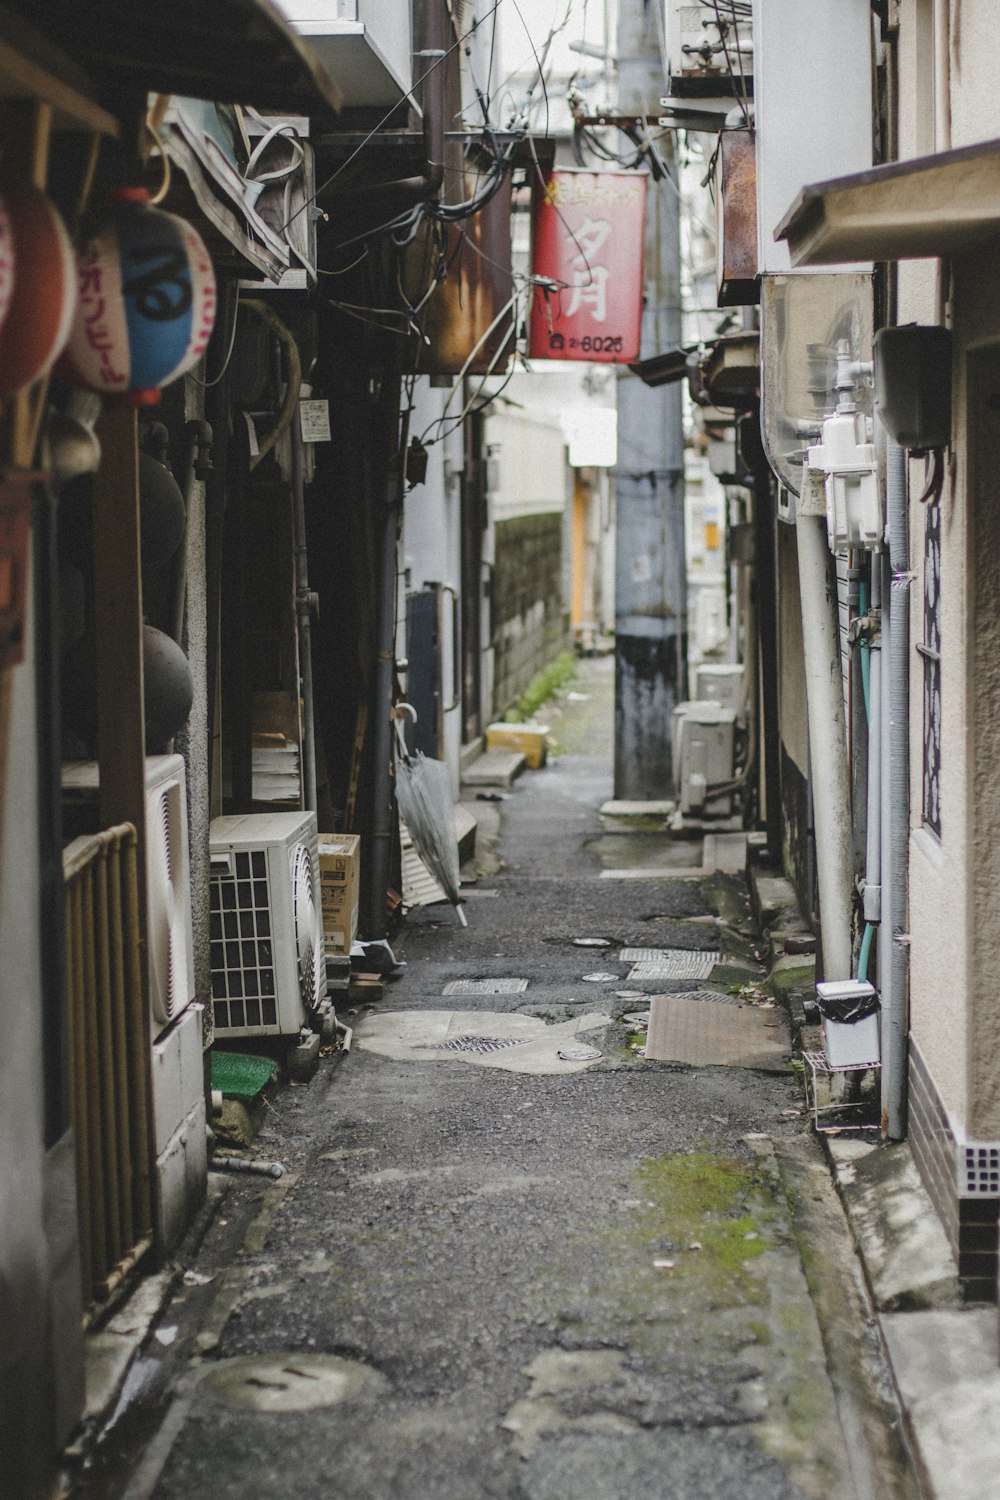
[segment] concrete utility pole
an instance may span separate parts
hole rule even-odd
[[[620,370],[618,386],[618,461],[616,473],[616,701],[614,791],[617,799],[658,800],[672,796],[670,736],[673,709],[685,693],[687,640],[682,407],[680,384],[649,388],[633,375]],[[673,153],[667,142],[660,150],[673,182],[651,182],[647,208],[645,288],[641,354],[645,358],[678,346],[681,341],[679,202]],[[639,114],[655,113],[667,86],[656,9],[659,0],[619,0],[619,108]]]

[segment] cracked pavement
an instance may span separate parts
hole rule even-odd
[[[286,1495],[320,1500],[749,1500],[888,1500],[911,1495],[892,1430],[891,1401],[871,1398],[880,1374],[837,1359],[836,1314],[816,1315],[808,1277],[853,1278],[852,1251],[834,1201],[815,1247],[796,1205],[830,1191],[793,1074],[647,1063],[633,1043],[642,998],[620,999],[628,969],[614,949],[575,948],[578,936],[611,937],[617,945],[719,947],[755,974],[746,897],[737,878],[602,881],[601,847],[616,837],[598,811],[610,794],[610,687],[607,661],[583,666],[584,700],[564,704],[554,730],[567,751],[545,770],[523,776],[500,807],[499,840],[484,883],[499,896],[469,903],[467,930],[445,906],[414,913],[393,945],[408,967],[368,1018],[349,1015],[359,1041],[348,1055],[326,1059],[308,1088],[283,1087],[272,1099],[254,1154],[289,1168],[281,1180],[214,1178],[220,1200],[167,1307],[126,1398],[80,1485],[81,1500],[239,1500]],[[569,1040],[595,1046],[601,1057],[553,1073],[506,1067],[517,1047],[485,1056],[365,1048],[393,1016],[419,1020],[444,1011],[480,1016],[477,1035],[560,1022]],[[442,996],[450,979],[525,976],[524,993]],[[677,981],[673,992],[705,994],[705,980]],[[654,828],[627,837],[666,838]]]

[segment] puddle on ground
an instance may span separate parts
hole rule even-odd
[[[597,855],[605,869],[699,869],[703,862],[703,839],[668,840],[661,834],[635,833],[634,832],[601,835],[588,844],[588,849]]]
[[[280,1353],[268,1356],[246,1356],[223,1361],[209,1368],[199,1381],[199,1389],[220,1404],[235,1409],[277,1414],[312,1410],[332,1406],[359,1395],[377,1394],[386,1387],[386,1381],[379,1372],[359,1362],[332,1355]]]

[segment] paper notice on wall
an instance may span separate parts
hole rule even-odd
[[[300,429],[303,442],[310,443],[329,441],[331,437],[329,402],[325,399],[307,399],[299,401]]]

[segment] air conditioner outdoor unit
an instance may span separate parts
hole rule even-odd
[[[672,770],[681,815],[698,814],[728,815],[732,809],[732,792],[712,796],[709,791],[713,785],[729,781],[733,777],[735,746],[735,715],[733,710],[711,701],[692,701],[679,704],[674,711],[672,726]]]
[[[322,1005],[327,991],[321,916],[316,814],[297,811],[220,817],[212,822],[210,836],[211,882],[211,969],[215,1036],[295,1035]]]
[[[738,720],[743,720],[746,708],[745,695],[745,667],[741,664],[719,663],[699,663],[695,669],[695,696],[697,700],[715,702],[733,710]]]
[[[151,1030],[154,1039],[183,1012],[195,997],[185,766],[181,755],[148,756],[145,760],[147,929]],[[77,815],[98,826],[99,766],[95,761],[64,764],[62,777],[63,793]]]

